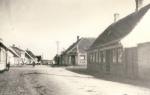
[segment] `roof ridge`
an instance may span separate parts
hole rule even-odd
[[[118,21],[111,24],[101,33],[91,46],[90,48],[93,48],[98,45],[107,43],[111,41],[125,37],[126,35],[132,31],[132,30],[137,24],[145,14],[150,8],[150,4],[147,5],[139,10],[140,11],[134,12],[132,13],[119,20]],[[110,35],[107,34],[109,33]]]

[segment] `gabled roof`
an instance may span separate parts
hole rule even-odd
[[[84,52],[88,50],[91,45],[92,45],[95,40],[95,38],[81,38],[80,42],[76,45],[78,45],[78,51],[80,52]]]
[[[21,57],[11,48],[13,47],[8,47],[8,51],[9,51],[16,57]]]
[[[64,51],[63,54],[65,54],[73,48],[81,39],[80,39],[77,41],[67,48],[68,49]]]
[[[69,52],[73,52],[73,49],[77,49],[77,47],[79,52],[84,52],[89,49],[89,48],[95,40],[95,38],[80,38],[80,39],[71,45],[65,52],[65,53]],[[75,52],[76,52],[76,51],[75,50]]]
[[[25,51],[15,46],[11,46],[12,49],[20,56],[21,56],[21,52],[25,52]]]
[[[0,46],[6,49],[8,49],[6,45],[0,40]]]
[[[137,12],[135,12],[123,18],[116,22],[111,24],[108,28],[105,29],[103,33],[99,35],[99,36],[95,41],[90,48],[91,49],[93,49],[97,47],[101,47],[103,45],[110,43],[112,43],[120,41],[122,39],[131,32],[141,19],[150,8],[150,4],[146,6],[141,9]]]
[[[29,50],[26,50],[26,54],[27,52],[26,56],[34,58],[35,58],[37,57],[33,54],[34,53]]]

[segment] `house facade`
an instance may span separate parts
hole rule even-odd
[[[2,71],[6,69],[7,59],[7,48],[0,39],[0,71]]]
[[[86,65],[87,63],[87,51],[88,49],[94,41],[96,39],[92,38],[80,38],[80,40],[77,36],[77,41],[70,46],[66,51],[61,54],[63,55],[60,55],[60,60],[63,62],[61,62],[62,64],[71,65]]]
[[[149,71],[150,66],[149,62],[150,56],[150,43],[149,45],[150,39],[150,32],[149,34],[150,27],[149,29],[150,21],[149,23],[150,17],[150,5],[147,5],[135,12],[123,18],[118,21],[113,23],[101,34],[99,36],[92,45],[88,51],[88,60],[87,69],[91,71],[98,72],[102,74],[109,74],[122,76],[129,77],[136,77],[145,78],[150,76],[150,69]]]

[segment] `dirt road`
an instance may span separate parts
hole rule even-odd
[[[89,75],[85,75],[68,71],[63,68],[55,68],[43,66],[36,66],[35,68],[28,66],[24,66],[26,67],[15,67],[11,68],[9,72],[5,72],[0,74],[0,95],[150,95],[150,89],[148,88],[141,87],[127,84],[114,82],[105,80],[97,79]]]

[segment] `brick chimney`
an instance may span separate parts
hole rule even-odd
[[[116,22],[119,18],[119,13],[115,13],[114,16],[114,22]]]
[[[141,7],[142,9],[143,1],[144,0],[135,0],[136,7],[136,11],[138,11]]]

